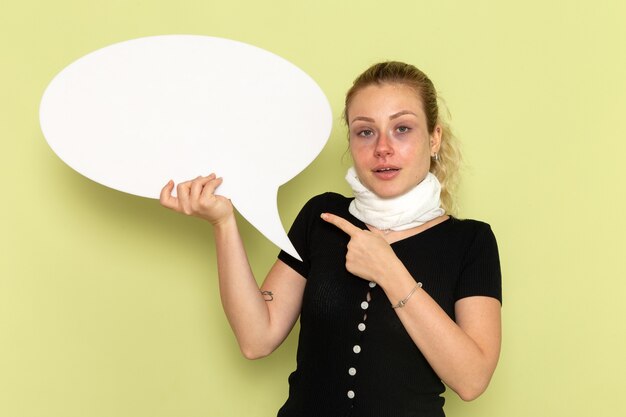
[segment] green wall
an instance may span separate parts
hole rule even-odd
[[[626,7],[622,1],[585,0],[568,2],[520,1],[278,1],[55,0],[5,0],[0,7],[0,171],[2,183],[0,257],[0,415],[10,417],[128,417],[273,416],[286,397],[288,376],[295,364],[296,333],[271,357],[253,363],[242,358],[219,305],[211,228],[203,222],[171,213],[152,201],[116,192],[85,179],[62,163],[47,146],[38,126],[38,104],[44,89],[59,70],[88,52],[119,41],[155,34],[190,33],[231,38],[256,45],[285,57],[308,73],[325,89],[338,122],[343,95],[355,75],[371,63],[388,58],[414,63],[430,75],[451,108],[453,125],[464,143],[466,167],[461,195],[461,215],[490,222],[499,240],[504,275],[503,346],[501,361],[488,391],[473,403],[464,403],[448,392],[446,410],[449,416],[477,417],[582,416],[625,415],[622,374],[626,366],[624,235],[626,231],[624,180],[626,85]],[[344,127],[337,122],[328,144],[318,159],[299,176],[281,188],[279,199],[282,219],[288,227],[305,200],[327,189],[347,193],[343,178],[348,165]],[[242,220],[242,231],[259,280],[274,261],[277,249]]]

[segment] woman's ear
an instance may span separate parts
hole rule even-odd
[[[442,128],[441,126],[437,124],[434,129],[432,134],[430,136],[430,150],[431,156],[434,156],[437,152],[438,154],[441,144],[442,132]]]

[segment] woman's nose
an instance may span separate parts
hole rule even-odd
[[[393,153],[393,149],[390,141],[387,135],[383,133],[379,137],[376,142],[375,155],[377,157],[389,156]]]

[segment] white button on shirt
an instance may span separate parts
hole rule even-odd
[[[366,325],[363,323],[359,323],[358,326],[358,330],[362,332],[366,329]]]
[[[349,375],[353,376],[356,375],[356,368],[352,367],[348,370]]]
[[[374,288],[377,284],[374,282],[369,282],[369,286],[370,288]]]
[[[361,352],[361,347],[358,345],[354,345],[353,350],[353,352],[357,354]]]
[[[350,389],[347,393],[348,398],[353,399],[355,396],[355,392],[351,390]]]
[[[363,301],[361,304],[361,308],[364,310],[365,310],[369,307],[369,303],[367,301]]]

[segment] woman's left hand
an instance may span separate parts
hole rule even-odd
[[[368,230],[364,230],[359,228],[343,218],[329,213],[322,213],[321,218],[327,222],[334,225],[350,236],[346,258],[346,269],[351,273],[359,277],[367,280],[376,282],[380,284],[380,280],[389,269],[393,262],[400,262],[390,245],[383,237]]]

